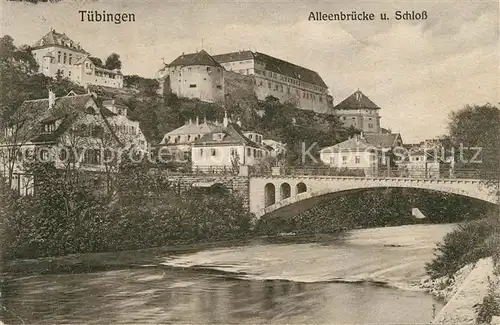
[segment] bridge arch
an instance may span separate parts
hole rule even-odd
[[[272,183],[267,183],[265,186],[264,190],[265,200],[265,207],[268,207],[276,203],[275,192],[275,185]]]
[[[288,198],[291,197],[291,187],[289,183],[284,182],[284,183],[281,184],[280,189],[280,200],[283,200]]]
[[[250,183],[250,211],[259,217],[264,215],[305,200],[310,200],[303,203],[306,205],[313,201],[309,199],[329,194],[335,195],[360,190],[364,190],[378,188],[411,188],[436,191],[465,196],[477,199],[491,203],[498,204],[495,192],[484,181],[475,179],[426,179],[392,178],[340,177],[331,177],[299,176],[297,177],[261,177],[251,178]],[[274,191],[285,183],[291,185],[292,192],[290,197],[282,198],[281,191]],[[263,188],[265,183],[265,205],[263,198],[259,193]]]
[[[296,193],[299,194],[306,192],[307,192],[307,187],[305,183],[303,182],[299,182],[298,184],[297,182],[296,189],[297,189]]]

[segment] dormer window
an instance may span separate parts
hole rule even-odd
[[[47,123],[43,125],[43,131],[48,133],[50,132],[54,132],[56,128],[55,122],[51,122],[53,123]]]
[[[214,133],[213,136],[213,140],[215,140],[219,141],[223,139],[224,135],[224,133]]]

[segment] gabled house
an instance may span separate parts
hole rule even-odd
[[[200,122],[198,116],[195,121],[190,120],[184,125],[165,134],[158,146],[158,154],[161,155],[163,160],[170,162],[187,162],[191,157],[191,148],[194,142],[198,140],[205,135],[215,130],[219,127],[217,122],[207,121],[205,118],[203,122]]]
[[[5,136],[0,146],[0,168],[4,176],[13,180],[12,185],[22,194],[28,194],[31,190],[26,188],[26,184],[31,183],[31,177],[25,174],[25,163],[34,161],[41,162],[53,161],[57,168],[71,167],[83,171],[102,171],[109,170],[109,166],[115,162],[121,152],[134,148],[145,152],[147,148],[146,140],[139,126],[139,122],[134,120],[127,116],[126,108],[116,105],[113,100],[103,100],[92,94],[77,95],[73,93],[57,98],[50,90],[48,98],[23,101],[12,120],[16,121],[5,131]]]
[[[225,117],[222,126],[203,136],[192,145],[192,170],[211,170],[232,169],[239,168],[239,166],[250,166],[258,164],[263,158],[272,155],[267,146],[262,143],[262,135],[254,132],[243,132],[238,124],[234,123],[229,123],[228,117]],[[250,140],[247,136],[251,136],[255,140]]]
[[[369,173],[374,173],[381,164],[382,154],[382,150],[378,147],[368,142],[366,138],[362,135],[357,135],[347,140],[329,147],[324,148],[320,150],[320,160],[325,164],[335,168],[344,169],[362,169]]]

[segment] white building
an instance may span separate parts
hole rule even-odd
[[[233,123],[229,123],[229,119],[226,116],[221,127],[205,135],[195,142],[192,147],[192,168],[194,171],[227,170],[236,169],[242,166],[250,166],[258,164],[262,159],[271,155],[270,151],[262,142],[262,135],[254,132],[243,132],[238,124]],[[245,134],[252,137],[255,140],[250,140]]]
[[[206,102],[224,103],[224,68],[204,50],[195,53],[185,54],[184,53],[169,64],[164,66],[158,73],[157,77],[160,82],[160,93],[165,94],[173,93],[180,97],[192,98],[196,98]]]
[[[92,85],[97,85],[118,88],[123,88],[123,76],[119,70],[108,70],[100,67],[96,67],[89,58],[90,54],[83,49],[79,43],[75,42],[63,33],[58,33],[54,30],[52,30],[33,45],[32,52],[39,66],[39,72],[50,77],[54,77],[59,74],[63,77],[67,78],[83,86]]]
[[[324,148],[320,150],[320,158],[323,163],[332,167],[341,169],[345,168],[350,169],[361,169],[371,171],[376,171],[380,163],[381,152],[380,149],[367,142],[363,136],[357,135],[352,138],[332,146]]]
[[[160,153],[163,160],[170,162],[185,162],[191,159],[191,148],[194,142],[198,140],[205,135],[215,130],[219,127],[218,122],[212,122],[205,119],[201,122],[198,117],[194,121],[190,120],[184,125],[165,134],[162,139],[158,147]]]
[[[405,176],[416,178],[439,178],[445,166],[450,166],[444,163],[435,153],[439,153],[439,150],[435,148],[419,148],[409,153],[408,159],[405,164],[406,168],[407,175]]]

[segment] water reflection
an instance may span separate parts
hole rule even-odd
[[[98,323],[237,323],[322,323],[349,322],[361,323],[409,321],[429,321],[433,299],[419,292],[408,292],[368,285],[333,283],[300,283],[274,280],[260,281],[237,280],[194,272],[177,271],[158,268],[145,268],[93,273],[50,275],[9,279],[5,284],[4,318],[8,324]],[[424,315],[423,310],[428,310],[430,315]]]
[[[8,324],[167,324],[181,323],[216,324],[254,324],[425,323],[430,322],[434,303],[439,311],[442,305],[425,293],[374,285],[373,280],[389,283],[411,282],[423,276],[423,265],[432,258],[434,245],[451,228],[442,226],[413,226],[353,231],[349,237],[313,239],[307,244],[299,241],[268,243],[258,240],[244,245],[200,250],[174,257],[155,253],[158,258],[145,260],[141,252],[140,261],[154,266],[142,267],[128,267],[100,272],[10,277],[2,283],[2,319]],[[333,283],[332,279],[368,280],[373,282],[349,283]],[[133,261],[138,253],[133,251],[128,258]]]

